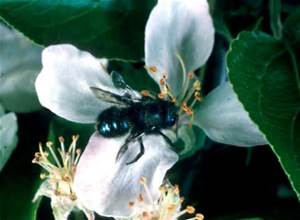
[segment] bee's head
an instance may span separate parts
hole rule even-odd
[[[177,123],[178,119],[178,110],[177,106],[174,105],[174,103],[167,102],[166,105],[166,109],[165,107],[166,112],[165,117],[165,123],[166,127],[171,127],[175,125]]]

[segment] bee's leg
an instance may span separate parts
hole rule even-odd
[[[125,142],[120,148],[118,152],[116,157],[116,161],[118,161],[121,157],[128,149],[128,147],[129,143],[135,141],[138,137],[142,135],[142,133],[132,133],[126,138]]]
[[[142,137],[138,137],[138,141],[140,145],[140,151],[134,159],[129,162],[126,162],[126,166],[127,165],[134,163],[139,160],[144,153],[145,152],[144,143],[143,145]]]
[[[164,138],[164,139],[171,147],[175,147],[175,143],[173,143],[171,139],[162,132],[160,131],[157,132]]]

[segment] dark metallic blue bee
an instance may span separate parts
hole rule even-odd
[[[125,143],[121,146],[116,159],[118,160],[127,150],[130,142],[138,141],[140,145],[140,152],[133,160],[126,163],[129,164],[136,162],[144,153],[144,147],[142,137],[147,134],[157,134],[162,135],[167,142],[172,145],[171,140],[166,135],[161,132],[161,129],[169,129],[178,123],[178,107],[173,102],[165,100],[147,97],[137,98],[133,94],[133,89],[126,84],[121,75],[116,72],[112,72],[112,79],[115,87],[126,91],[123,96],[118,95],[98,88],[92,87],[91,88],[95,95],[100,99],[107,102],[113,103],[115,105],[100,113],[97,121],[96,128],[101,135],[108,138],[119,137],[124,135],[130,132],[130,135],[126,138]]]

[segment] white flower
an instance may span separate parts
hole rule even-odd
[[[48,150],[44,151],[41,144],[39,144],[39,152],[36,152],[34,158],[32,162],[40,165],[44,169],[46,173],[43,173],[39,176],[44,180],[38,190],[33,200],[34,203],[39,197],[44,196],[51,198],[51,205],[55,219],[56,220],[67,220],[70,213],[76,208],[84,212],[88,220],[94,220],[94,216],[93,212],[86,208],[82,205],[80,199],[78,199],[73,187],[74,180],[74,176],[76,172],[76,168],[80,155],[80,149],[76,149],[76,143],[79,136],[72,136],[72,142],[67,150],[65,147],[64,140],[61,136],[59,139],[60,143],[60,147],[56,151],[51,142],[47,142],[46,146]]]
[[[41,63],[40,59],[42,48],[31,42],[15,30],[11,29],[0,23],[0,43],[1,47],[0,54],[0,102],[6,110],[17,112],[28,112],[37,110],[41,108],[36,93],[34,85],[35,80],[41,68]]]
[[[151,76],[159,84],[161,91],[158,97],[174,101],[180,108],[179,125],[192,123],[200,127],[212,138],[225,143],[234,139],[233,143],[238,145],[251,145],[252,136],[246,136],[248,143],[244,144],[244,140],[234,141],[239,134],[231,135],[230,130],[234,123],[233,117],[221,118],[228,115],[218,112],[215,122],[211,121],[210,104],[215,105],[216,97],[212,94],[212,101],[204,99],[203,109],[207,109],[210,111],[201,111],[201,104],[195,113],[194,104],[202,99],[200,92],[201,85],[193,73],[197,69],[205,63],[212,50],[214,39],[214,29],[206,0],[159,0],[149,16],[145,32],[145,56],[146,68]],[[177,160],[177,156],[160,135],[147,135],[143,137],[145,148],[145,153],[136,163],[129,165],[125,164],[139,151],[138,143],[130,143],[129,149],[117,163],[115,159],[118,151],[126,137],[116,138],[103,138],[96,132],[91,138],[79,162],[74,184],[75,189],[78,196],[85,206],[101,215],[122,217],[132,215],[132,210],[125,204],[137,197],[142,189],[138,182],[139,176],[144,176],[149,180],[148,187],[152,198],[156,199],[159,195],[158,188],[162,181],[166,172]],[[95,87],[121,95],[125,92],[114,88],[111,78],[101,63],[89,53],[81,51],[70,45],[57,45],[48,47],[43,51],[42,58],[43,68],[36,81],[36,88],[41,104],[60,116],[69,120],[82,123],[95,123],[99,114],[112,105],[95,97],[90,87]],[[242,115],[236,123],[237,128],[241,125],[240,132],[248,133],[250,127],[255,135],[259,134],[257,129],[252,123],[235,96],[225,95],[223,102],[228,103],[226,110],[231,111],[230,106],[233,102],[233,110],[236,116]],[[221,132],[214,123],[223,123]],[[143,91],[142,95],[152,95],[147,91]],[[210,123],[206,123],[206,115]],[[135,96],[140,97],[137,91]]]
[[[17,137],[17,132],[18,128],[17,119],[15,113],[7,113],[6,115],[3,108],[0,103],[0,173],[15,148],[16,147],[18,138]]]

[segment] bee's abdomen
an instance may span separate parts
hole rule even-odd
[[[130,127],[130,124],[128,118],[123,110],[113,107],[104,111],[100,114],[98,118],[97,129],[100,134],[105,137],[114,137],[121,136],[125,134],[129,131]]]

